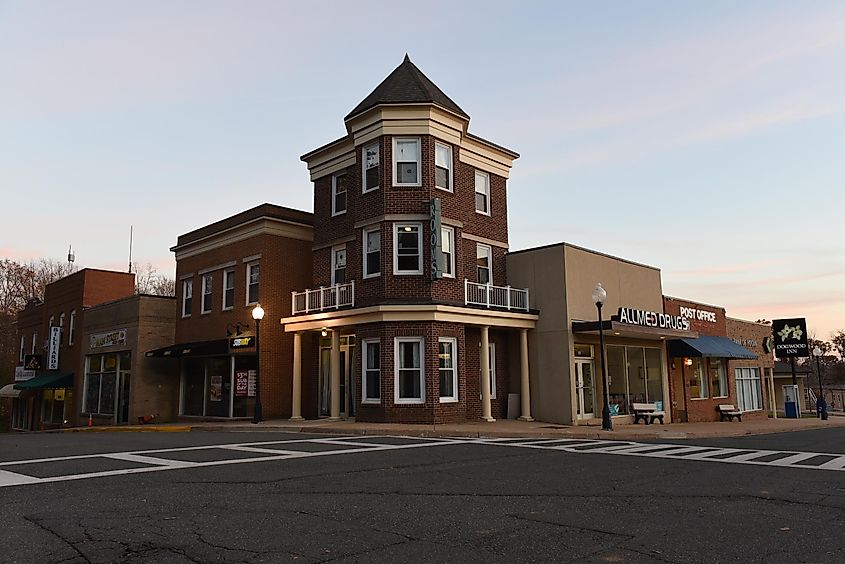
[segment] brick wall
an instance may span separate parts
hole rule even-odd
[[[768,417],[767,410],[769,406],[769,389],[767,381],[770,370],[774,368],[774,359],[772,353],[766,353],[763,348],[764,339],[771,336],[771,326],[743,320],[727,318],[727,336],[759,357],[755,360],[731,360],[728,364],[730,374],[736,385],[735,369],[743,367],[758,368],[761,377],[760,384],[762,399],[762,409],[758,411],[746,412],[743,418],[754,419],[764,419]]]

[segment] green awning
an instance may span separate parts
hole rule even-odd
[[[14,388],[20,390],[35,390],[52,389],[73,388],[74,378],[74,373],[52,372],[46,372],[38,375],[28,380],[15,384]]]

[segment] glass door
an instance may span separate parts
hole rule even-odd
[[[576,359],[575,363],[576,373],[577,409],[577,419],[590,419],[594,418],[594,388],[593,365],[592,360],[586,360]]]

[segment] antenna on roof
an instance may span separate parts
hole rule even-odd
[[[69,245],[69,248],[67,258],[67,262],[71,264],[75,262],[75,255],[72,250],[72,245]]]
[[[133,227],[134,226],[130,225],[130,232],[129,251],[129,255],[128,272],[131,273],[132,271],[132,256],[133,234]]]

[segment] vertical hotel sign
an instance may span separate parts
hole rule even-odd
[[[430,203],[430,232],[431,280],[437,280],[443,278],[443,264],[442,243],[441,202],[440,198],[433,198]]]
[[[775,343],[775,356],[778,358],[801,357],[810,357],[806,322],[805,318],[793,318],[791,319],[784,319],[774,320],[772,326],[773,335]]]
[[[48,351],[48,370],[58,370],[59,366],[59,348],[61,340],[61,334],[62,328],[58,326],[51,326],[50,331]]]

